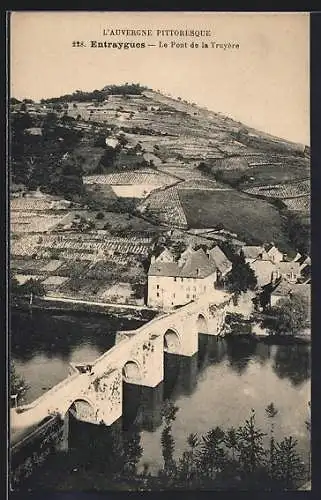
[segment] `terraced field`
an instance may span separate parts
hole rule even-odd
[[[185,214],[181,204],[177,189],[174,187],[152,193],[143,203],[139,204],[139,210],[146,215],[148,214],[162,223],[172,227],[187,228],[187,222]]]
[[[302,195],[304,196],[300,196],[291,198],[284,199],[282,200],[289,210],[296,212],[305,212],[310,213],[311,206],[310,197],[311,196]]]
[[[120,172],[104,175],[96,175],[84,176],[83,180],[85,184],[96,184],[119,185],[130,185],[128,184],[137,185],[141,184],[146,185],[152,185],[156,187],[167,186],[177,182],[177,179],[169,175],[150,169],[145,169],[143,170]]]
[[[263,196],[283,199],[306,195],[309,196],[310,194],[311,186],[310,179],[305,179],[292,183],[280,184],[257,186],[242,190],[245,192],[251,194],[263,195]]]

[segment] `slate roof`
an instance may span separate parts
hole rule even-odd
[[[232,264],[218,245],[208,251],[210,259],[214,262],[214,263],[217,268],[221,273],[225,273],[231,269],[232,265]]]
[[[200,248],[199,250],[189,253],[186,259],[185,263],[180,270],[179,276],[181,277],[204,278],[215,272],[216,268],[215,264],[209,260],[203,249]]]
[[[179,276],[180,270],[176,262],[161,262],[155,261],[155,262],[151,264],[148,273],[149,276],[162,276],[166,277],[167,276],[172,277]]]
[[[291,284],[284,280],[281,280],[281,281],[276,287],[271,294],[271,295],[278,296],[287,296],[290,292],[303,296],[309,300],[310,300],[311,296],[311,285],[309,284]]]
[[[264,252],[264,248],[260,246],[243,246],[241,250],[242,250],[246,259],[257,259],[261,253],[262,254]]]
[[[272,273],[276,270],[276,268],[275,264],[268,260],[263,260],[259,259],[249,264],[251,268],[254,272],[257,278],[257,285],[259,286],[263,286],[271,282],[272,277]]]

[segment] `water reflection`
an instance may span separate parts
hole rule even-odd
[[[257,348],[257,344],[255,340],[250,339],[246,340],[235,338],[228,339],[230,338],[225,339],[226,347],[227,351],[226,352],[229,365],[232,369],[234,371],[240,375],[244,374],[247,368],[249,362],[256,352]]]
[[[273,350],[271,345],[263,343],[264,342],[257,342],[256,344],[256,348],[254,354],[254,359],[260,363],[260,365],[264,366],[271,357]]]
[[[310,345],[299,344],[297,345],[278,345],[272,366],[274,371],[280,379],[288,378],[294,386],[298,386],[310,378],[311,374],[310,357]]]
[[[168,353],[164,353],[164,398],[176,398],[183,394],[186,395],[190,395],[195,391],[197,383],[198,363],[198,354],[191,356],[182,356]]]
[[[77,460],[75,464],[80,469],[96,473],[103,472],[107,474],[121,470],[133,470],[138,463],[142,455],[142,448],[140,445],[140,435],[139,428],[132,424],[130,431],[124,431],[122,419],[120,419],[111,426],[97,425],[79,421],[70,414],[69,421],[69,454],[73,454]]]
[[[115,341],[115,333],[117,329],[129,329],[139,327],[143,322],[136,320],[123,320],[121,321],[114,317],[99,315],[88,316],[80,313],[71,315],[61,314],[52,314],[49,312],[34,311],[31,317],[28,312],[13,312],[11,316],[11,348],[13,357],[23,362],[28,362],[37,354],[42,353],[46,355],[48,359],[59,358],[65,361],[69,360],[74,349],[86,343],[87,345],[93,343],[99,351],[103,352],[113,346]]]

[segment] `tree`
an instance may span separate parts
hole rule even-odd
[[[172,401],[166,400],[163,406],[162,411],[162,415],[164,423],[164,427],[161,434],[161,439],[162,451],[164,463],[164,471],[165,476],[174,477],[176,470],[176,464],[173,456],[175,447],[175,442],[171,433],[172,429],[172,422],[176,419],[176,414],[179,408],[174,405]]]
[[[19,104],[22,102],[17,99],[13,97],[11,98],[10,99],[10,104],[12,105]]]
[[[263,319],[262,326],[265,327],[272,334],[276,334],[285,335],[289,334],[294,335],[302,331],[306,323],[308,316],[308,301],[303,297],[293,293],[289,298],[283,298],[278,301],[276,305],[271,308],[268,315]]]
[[[299,481],[303,479],[304,475],[304,465],[296,450],[297,442],[292,436],[284,438],[281,442],[276,444],[275,451],[275,474],[276,478],[281,484],[282,489],[295,489]]]
[[[10,364],[10,395],[17,395],[19,399],[20,398],[23,397],[29,388],[25,381],[21,376],[17,374],[15,365],[13,361],[11,359]]]
[[[261,430],[256,428],[255,423],[255,413],[252,408],[250,418],[245,420],[245,425],[240,427],[237,434],[238,436],[238,445],[240,452],[239,460],[242,465],[245,474],[252,474],[256,472],[262,464],[262,460],[265,454],[263,443],[263,437],[266,435]]]
[[[22,284],[23,293],[26,295],[32,294],[40,297],[45,295],[45,289],[40,280],[39,280],[31,278],[23,285]]]
[[[198,459],[198,463],[203,476],[212,478],[215,478],[216,474],[222,471],[227,460],[227,455],[224,446],[225,433],[220,427],[216,427],[206,433],[202,438],[202,443],[201,448]]]
[[[241,292],[245,292],[249,289],[254,290],[257,284],[257,279],[254,272],[251,268],[248,263],[245,262],[245,257],[243,251],[238,255],[234,255],[232,265],[232,269],[228,276],[226,281],[227,287],[231,292],[235,292],[236,294],[240,294]]]
[[[271,479],[275,479],[275,448],[274,427],[274,419],[278,413],[278,411],[274,405],[272,401],[266,408],[265,411],[267,417],[271,420],[270,435],[270,448],[269,453],[270,469],[270,473]]]

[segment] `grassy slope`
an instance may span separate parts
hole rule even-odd
[[[198,228],[214,227],[221,222],[227,230],[237,233],[240,238],[249,242],[258,243],[266,241],[273,241],[279,244],[282,249],[289,249],[289,242],[284,225],[284,221],[281,217],[277,209],[267,202],[263,200],[256,199],[234,190],[222,191],[191,191],[179,191],[179,195],[185,212],[189,227]]]

